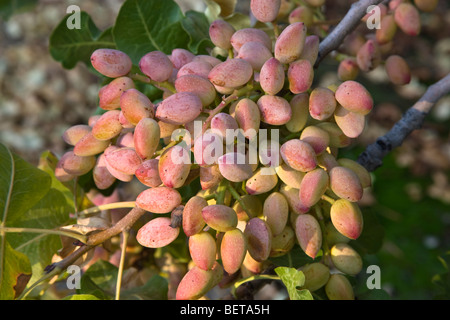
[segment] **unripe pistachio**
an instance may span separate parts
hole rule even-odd
[[[318,36],[316,35],[309,35],[311,36],[307,36],[305,40],[305,44],[301,54],[300,59],[307,60],[314,66],[318,57],[319,49],[319,43],[320,41]]]
[[[110,144],[110,140],[99,140],[94,137],[92,131],[82,137],[75,145],[73,151],[75,155],[80,156],[93,156],[99,154],[105,150]]]
[[[355,300],[353,289],[348,279],[344,275],[340,274],[332,274],[325,287],[325,291],[327,296],[330,300]]]
[[[338,69],[338,76],[341,81],[355,80],[357,77],[359,73],[359,67],[354,58],[346,58],[340,62]]]
[[[313,22],[313,16],[314,16],[313,12],[309,7],[305,6],[300,6],[291,11],[289,15],[288,20],[290,24],[292,24],[298,22],[303,22],[308,28]]]
[[[276,257],[281,256],[287,253],[294,247],[296,240],[296,238],[294,230],[288,225],[286,225],[282,232],[272,238],[272,244],[271,251],[269,256],[272,257]]]
[[[421,24],[420,15],[416,7],[410,3],[400,3],[394,12],[395,21],[399,28],[406,34],[410,36],[416,36],[420,34],[421,28]]]
[[[320,128],[321,127],[311,125],[303,129],[303,130],[300,136],[300,140],[308,143],[314,150],[317,155],[321,154],[326,150],[329,145],[330,139],[328,132]]]
[[[260,169],[256,171],[254,175],[247,180],[246,185],[246,190],[248,194],[252,195],[256,195],[265,193],[271,190],[276,186],[278,182],[278,178],[274,169],[266,168],[266,171],[265,171]],[[267,171],[272,172],[270,175]]]
[[[97,158],[96,164],[94,168],[92,173],[94,181],[95,184],[98,189],[103,190],[109,188],[116,180],[116,179],[109,171],[107,167],[106,161],[104,153]]]
[[[435,10],[438,4],[439,0],[414,0],[414,3],[417,7],[420,10],[424,12],[431,12]]]
[[[123,92],[130,89],[135,88],[134,82],[131,78],[127,77],[120,77],[111,81],[109,84],[102,87],[99,92],[99,107],[105,110],[112,110],[116,109],[120,107],[120,99]]]
[[[385,69],[389,79],[393,84],[398,85],[405,85],[411,82],[411,74],[410,69],[407,63],[401,56],[395,55],[390,55],[386,60],[385,65]]]
[[[147,189],[141,192],[138,196],[136,200],[136,205],[141,208],[147,211],[159,214],[172,212],[177,206],[181,204],[182,199],[180,194],[177,190],[163,186],[158,187]]]
[[[282,90],[285,80],[285,72],[282,64],[276,59],[272,57],[272,58],[268,59],[261,68],[260,77],[260,81],[261,87],[265,93],[271,95],[275,95]]]
[[[119,116],[120,112],[119,110],[109,110],[102,115],[96,122],[92,129],[92,133],[95,138],[99,140],[109,140],[119,135],[123,128],[119,120]]]
[[[307,122],[309,114],[309,95],[306,93],[301,93],[296,95],[292,98],[290,102],[292,113],[291,119],[285,125],[287,130],[291,132],[298,132],[302,130],[305,126]]]
[[[196,266],[192,267],[184,276],[179,284],[177,288],[176,297],[177,300],[196,300],[200,298],[206,294],[210,290],[219,283],[223,276],[223,269],[221,265],[216,261],[211,270],[203,270]]]
[[[331,208],[330,213],[331,220],[335,228],[343,235],[348,238],[353,239],[357,239],[360,235],[362,231],[363,227],[363,217],[359,207],[356,203],[351,202],[345,199],[340,199],[335,201]]]
[[[336,123],[330,122],[322,122],[315,125],[318,127],[324,130],[328,133],[330,139],[329,144],[330,147],[335,148],[343,148],[349,146],[351,143],[351,139],[347,136],[344,133],[339,127]]]
[[[299,171],[306,172],[313,170],[317,164],[317,159],[316,154],[312,146],[306,142],[299,139],[293,139],[286,142],[281,146],[280,153],[285,163],[286,163],[292,168]]]
[[[272,234],[270,228],[267,223],[263,220],[256,217],[249,220],[246,225],[244,232],[247,242],[247,248],[250,255],[257,261],[261,262],[266,260],[269,256],[271,250],[272,240]]]
[[[347,137],[352,138],[356,138],[361,135],[365,127],[365,116],[360,113],[350,111],[343,107],[339,105],[336,110],[334,116],[335,121],[338,126]]]
[[[159,160],[157,159],[150,159],[145,161],[136,169],[135,174],[135,175],[140,182],[149,187],[156,187],[162,184],[161,177],[160,179],[158,168]]]
[[[96,158],[93,156],[78,156],[72,151],[68,151],[63,155],[59,161],[60,165],[64,170],[66,172],[71,175],[79,176],[83,175],[87,173],[92,169],[93,169],[96,163]]]
[[[351,275],[356,275],[361,272],[363,265],[361,256],[349,245],[345,243],[338,243],[331,248],[330,253],[331,259],[335,267],[340,271],[346,274]]]
[[[255,42],[247,42],[243,44],[237,56],[237,58],[245,60],[249,62],[255,72],[259,72],[266,61],[267,61],[273,57],[271,51],[263,44],[259,42],[253,41]]]
[[[257,104],[261,114],[261,121],[273,125],[282,125],[287,123],[291,119],[292,113],[291,107],[288,101],[282,97],[269,95],[262,95],[257,102]]]
[[[171,188],[179,188],[183,186],[190,172],[191,165],[189,152],[179,144],[168,149],[160,156],[158,168],[160,178],[164,185]]]
[[[368,114],[372,110],[373,106],[373,100],[370,94],[365,87],[357,82],[353,81],[344,81],[337,89],[335,95],[336,99],[339,103],[341,105],[348,110],[353,112],[360,113],[364,115]]]
[[[275,236],[279,235],[285,228],[288,220],[289,212],[289,205],[285,197],[279,192],[273,192],[268,196],[264,202],[263,209],[263,215],[272,232],[272,235]]]
[[[189,249],[190,255],[195,265],[201,269],[206,270],[210,270],[214,264],[216,260],[216,244],[215,240],[211,234],[207,232],[201,232],[193,235],[189,237],[188,245]]]
[[[144,118],[153,118],[154,114],[154,107],[152,103],[148,97],[139,91],[135,89],[129,89],[123,93],[120,99],[120,106],[124,116],[132,125],[137,125],[140,120]]]
[[[367,72],[374,70],[378,66],[380,65],[381,61],[381,52],[379,47],[377,43],[373,39],[369,39],[358,51],[356,58],[356,63],[357,61],[358,66],[362,71]]]
[[[314,75],[313,67],[309,61],[304,59],[300,59],[290,64],[288,71],[289,88],[292,93],[297,94],[305,92],[311,87],[313,81]]]
[[[242,59],[234,58],[235,59],[230,59],[217,65],[213,68],[209,74],[208,78],[213,84],[218,86],[232,88],[236,88],[246,84],[250,80],[253,75],[253,69],[251,64],[247,61]]]
[[[285,184],[292,188],[299,189],[301,184],[301,182],[305,174],[304,172],[299,171],[292,168],[287,164],[286,163],[282,163],[277,167],[275,169],[278,176]]]
[[[280,188],[280,193],[282,193],[285,197],[288,202],[291,211],[298,215],[303,214],[308,212],[310,208],[304,205],[301,201],[299,197],[299,189],[293,188],[283,184]]]
[[[162,82],[167,81],[172,75],[173,70],[174,66],[171,61],[166,54],[160,51],[153,51],[148,53],[142,57],[139,63],[139,67],[141,71],[153,81]]]
[[[195,196],[190,198],[186,204],[183,210],[183,220],[182,224],[184,233],[189,237],[199,232],[203,229],[205,225],[205,221],[203,220],[202,213],[202,209],[208,205],[206,200],[199,196]]]
[[[133,137],[134,141],[134,147],[139,156],[143,159],[148,159],[152,157],[158,147],[160,138],[160,127],[157,122],[153,119],[149,118],[142,118],[136,126]]]
[[[245,257],[247,250],[247,241],[242,231],[236,228],[225,232],[221,241],[220,248],[220,253],[223,267],[226,272],[230,274],[236,273],[241,267]]]
[[[169,58],[173,65],[175,69],[179,70],[180,69],[185,65],[193,61],[195,57],[195,55],[189,51],[185,49],[180,48],[177,48],[173,49]]]
[[[178,237],[180,229],[171,227],[171,219],[167,217],[158,217],[153,219],[140,228],[136,236],[137,241],[144,247],[153,248],[158,248],[163,247],[171,243]]]
[[[297,218],[295,224],[295,231],[297,239],[303,251],[310,257],[314,259],[318,253],[322,245],[322,234],[319,223],[316,218],[309,214],[300,214]]]
[[[175,83],[175,87],[178,92],[191,92],[197,95],[201,99],[203,107],[210,105],[215,100],[216,96],[216,92],[214,87],[209,80],[206,79],[197,75],[185,75],[176,79]]]
[[[291,24],[283,30],[275,42],[274,53],[275,58],[283,64],[288,64],[295,61],[300,58],[302,52],[305,44],[306,36],[306,25],[302,22],[297,22],[292,24]]]
[[[73,146],[82,138],[93,129],[88,125],[85,125],[79,124],[81,125],[75,125],[70,127],[66,130],[64,132],[62,136],[63,140],[68,144]]]
[[[187,92],[180,92],[176,93],[162,101],[159,105],[156,112],[156,118],[164,122],[176,125],[180,125],[192,121],[198,117],[203,109],[203,105],[201,100],[195,93]]]
[[[231,45],[231,39],[232,35],[236,32],[233,26],[227,22],[223,20],[219,19],[210,24],[209,31],[210,38],[214,45],[225,50],[229,50],[232,46]]]
[[[314,263],[308,264],[300,269],[303,273],[305,277],[305,282],[302,288],[308,290],[312,292],[316,291],[326,285],[330,277],[330,270],[324,263]]]
[[[245,155],[238,153],[231,152],[221,156],[218,159],[219,170],[223,177],[230,181],[235,182],[241,182],[250,178],[253,174],[252,166],[245,160]]]
[[[270,22],[274,21],[277,17],[280,9],[281,4],[281,0],[251,0],[250,7],[251,11],[257,20],[264,22]]]
[[[338,162],[340,166],[345,167],[349,169],[355,173],[358,177],[360,181],[363,188],[366,188],[371,186],[371,178],[370,174],[367,169],[357,162],[353,160],[345,158],[341,158],[336,161]]]
[[[313,170],[306,173],[301,182],[299,196],[302,203],[307,207],[311,207],[317,203],[325,192],[328,187],[329,182],[329,178],[327,172],[320,168],[318,168]]]
[[[211,228],[220,232],[225,232],[236,228],[238,220],[236,213],[233,209],[224,205],[216,204],[207,206],[202,209],[202,216],[207,225],[211,227]]]
[[[113,49],[98,49],[93,52],[90,58],[92,66],[100,73],[106,77],[115,78],[123,76],[129,73],[132,67],[132,62],[129,56],[125,53],[121,51]]]
[[[244,132],[244,136],[247,138],[251,138],[253,134],[255,134],[259,131],[260,121],[261,115],[257,104],[253,100],[246,98],[242,98],[237,104],[235,108],[235,118],[239,126]]]
[[[362,185],[358,176],[355,172],[348,168],[340,166],[337,166],[330,170],[329,174],[330,178],[330,187],[335,194],[341,198],[346,199],[352,202],[356,202],[361,199],[363,194],[363,190]]]
[[[218,185],[223,178],[223,177],[220,172],[219,167],[217,164],[214,165],[206,167],[202,166],[200,168],[200,183],[203,190],[206,190],[214,187]]]
[[[395,35],[397,31],[397,25],[395,21],[394,15],[390,14],[383,16],[380,22],[380,28],[376,30],[376,39],[379,44],[385,44],[393,40]]]
[[[245,28],[239,30],[234,33],[231,39],[231,43],[234,49],[238,52],[244,43],[254,41],[260,42],[266,46],[272,52],[272,41],[266,32],[260,29],[252,28]]]

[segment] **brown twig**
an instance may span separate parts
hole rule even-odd
[[[449,74],[429,87],[425,93],[403,116],[392,128],[387,134],[377,139],[373,144],[369,145],[363,153],[359,157],[357,161],[369,171],[373,171],[382,165],[382,161],[385,156],[395,148],[401,145],[408,135],[413,131],[421,127],[425,118],[437,101],[446,94],[450,92],[450,74]]]
[[[95,246],[100,244],[116,235],[117,235],[127,228],[131,227],[146,211],[138,207],[135,207],[125,216],[112,227],[100,232],[94,234],[88,237],[86,245],[91,246]]]

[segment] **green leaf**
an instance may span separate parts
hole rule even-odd
[[[0,144],[0,221],[4,227],[6,221],[11,223],[36,204],[49,191],[51,184],[51,179],[49,175],[43,171],[38,169],[25,161],[16,155],[12,154],[3,144]]]
[[[7,223],[6,227],[49,229],[55,229],[69,223],[69,214],[73,210],[73,206],[69,205],[63,193],[52,187],[47,194],[34,206],[12,223]],[[60,236],[41,233],[32,233],[23,232],[19,233],[8,233],[7,238],[11,245],[14,249],[23,253],[29,258],[32,265],[33,276],[30,283],[37,281],[42,275],[46,266],[50,264],[53,256],[62,246]]]
[[[89,276],[83,275],[80,281],[80,289],[77,289],[77,294],[87,294],[95,296],[99,299],[102,300],[108,300],[112,298],[103,290],[96,284],[92,280]]]
[[[305,282],[305,277],[302,271],[300,271],[294,268],[282,267],[278,267],[274,269],[274,270],[280,278],[286,287],[291,300],[313,300],[311,293],[307,289],[298,290],[297,287],[303,286]]]
[[[155,275],[149,279],[145,285],[127,290],[123,290],[121,294],[121,299],[124,300],[167,300],[168,290],[168,281],[164,278],[158,275]]]
[[[76,294],[68,296],[67,296],[62,299],[63,300],[100,300],[100,299],[93,295],[85,294]]]
[[[2,261],[3,265],[2,272],[0,279],[0,300],[11,300],[20,295],[31,277],[31,268],[30,263],[26,255],[14,250],[6,240],[2,245],[4,261]]]
[[[50,176],[46,173],[36,168],[13,153],[1,143],[0,146],[0,228],[13,225],[17,221],[23,218],[25,212],[30,209],[43,198],[50,188],[51,182]],[[23,254],[13,250],[7,240],[7,236],[4,231],[0,231],[0,288],[3,296],[11,297],[11,291],[15,289],[9,286],[17,282],[17,276],[25,272],[31,275],[31,270],[24,267],[29,261]]]
[[[118,268],[110,263],[102,260],[98,260],[98,261],[88,268],[81,278],[82,283],[84,277],[89,277],[93,284],[94,284],[106,294],[113,293],[117,282]]]
[[[66,15],[56,28],[55,28],[50,37],[49,49],[52,56],[55,60],[61,62],[64,68],[71,69],[80,61],[90,66],[90,57],[95,50],[101,48],[116,48],[110,28],[102,33],[96,26],[89,15],[84,12],[80,12],[80,29],[71,29],[67,28],[67,20],[72,14]]]
[[[195,11],[186,11],[186,18],[182,21],[182,25],[184,29],[190,36],[190,41],[188,47],[190,51],[196,54],[202,53],[206,53],[205,47],[214,48],[214,46],[210,39],[209,34],[209,23],[207,17],[202,13]]]
[[[135,65],[137,65],[142,56],[149,52],[157,50],[169,54],[176,48],[183,48],[187,49],[189,41],[189,36],[184,30],[182,24],[184,17],[182,12],[176,3],[171,0],[127,0],[122,6],[117,17],[113,30],[114,38],[118,49],[128,54]]]
[[[37,2],[37,0],[0,0],[0,17],[5,20],[5,21],[9,19],[12,15],[21,13],[30,10],[36,6]]]

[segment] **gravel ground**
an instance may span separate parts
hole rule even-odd
[[[99,79],[90,73],[84,65],[80,64],[71,70],[66,70],[57,62],[52,59],[48,49],[49,37],[52,31],[66,14],[66,9],[74,1],[41,1],[32,11],[12,16],[8,21],[1,21],[0,34],[0,141],[27,160],[36,164],[41,152],[49,149],[61,156],[66,147],[61,138],[62,132],[71,125],[86,122],[88,117],[96,108],[99,85]],[[117,0],[92,2],[83,0],[76,3],[79,7],[90,14],[97,25],[102,30],[112,25],[122,2]]]

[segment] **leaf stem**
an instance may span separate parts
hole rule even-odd
[[[30,228],[26,228],[4,227],[0,227],[0,231],[4,231],[6,233],[36,233],[53,235],[57,235],[70,237],[78,240],[84,243],[87,239],[88,238],[84,235],[72,232],[65,231],[59,230],[44,229]]]
[[[167,81],[163,82],[158,82],[153,80],[146,76],[138,74],[131,74],[131,73],[127,75],[131,78],[131,79],[150,84],[160,89],[161,90],[166,89],[173,93],[176,93],[176,90],[173,84]]]
[[[321,199],[324,200],[328,202],[332,205],[335,203],[335,200],[332,198],[324,194],[325,195],[322,195]]]
[[[238,202],[246,213],[249,218],[253,217],[252,216],[249,209],[246,206],[238,192],[229,184],[228,185],[228,189],[235,200],[238,201]]]
[[[216,199],[216,203],[221,205],[224,204],[225,197],[225,193],[229,184],[227,183],[229,182],[225,179],[223,179],[220,183],[217,189]]]
[[[117,279],[115,296],[115,300],[120,300],[120,293],[122,281],[126,252],[127,242],[128,244],[129,233],[128,229],[127,229],[122,232],[122,247],[120,259],[118,272]]]
[[[136,206],[134,201],[130,201],[128,202],[118,202],[106,204],[89,208],[79,212],[79,216],[85,216],[83,217],[89,216],[95,213],[97,213],[101,211],[114,209],[129,208],[133,208]]]
[[[236,291],[239,286],[247,282],[258,280],[281,280],[279,276],[275,275],[272,275],[260,274],[258,275],[254,275],[238,281],[236,281],[231,289],[231,293],[236,299]]]

